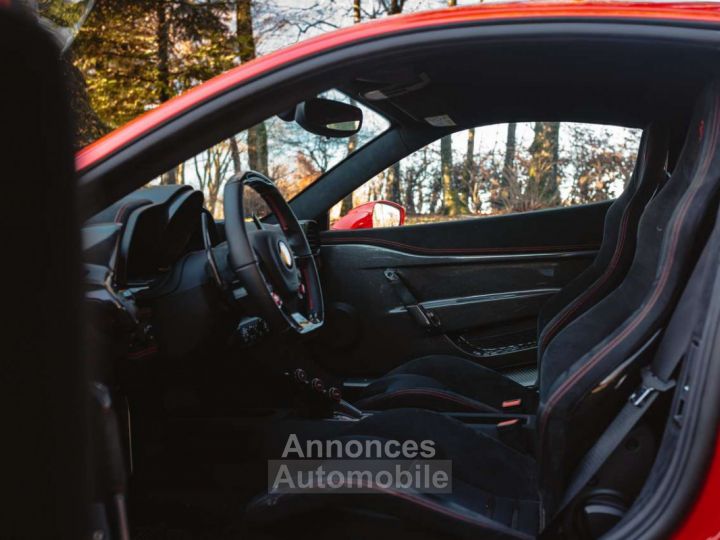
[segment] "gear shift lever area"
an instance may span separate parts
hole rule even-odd
[[[336,417],[342,417],[355,420],[363,418],[366,414],[343,399],[341,390],[335,386],[327,386],[323,380],[318,377],[311,377],[304,369],[298,368],[285,373],[295,387],[299,389],[302,400],[313,416]]]

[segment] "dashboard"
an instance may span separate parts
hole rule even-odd
[[[202,235],[203,193],[187,185],[150,186],[135,191],[88,220],[83,227],[83,252],[86,274],[86,295],[96,320],[106,320],[100,327],[127,329],[114,337],[110,333],[106,336],[116,350],[127,348],[129,355],[142,355],[154,350],[161,350],[167,358],[178,358],[210,341],[215,331],[225,330],[234,323],[221,308],[220,289],[207,276],[207,257]],[[217,234],[215,223],[210,221],[211,229]]]
[[[207,344],[237,342],[244,347],[251,345],[269,331],[270,325],[262,322],[275,316],[284,324],[294,324],[305,332],[319,328],[323,324],[305,316],[304,309],[314,316],[313,305],[322,305],[314,262],[306,263],[315,273],[314,289],[308,289],[306,277],[302,289],[293,280],[285,291],[287,280],[280,270],[271,271],[280,265],[274,250],[265,249],[286,236],[275,222],[241,221],[252,243],[252,251],[259,264],[255,266],[259,279],[245,275],[242,282],[230,265],[229,244],[225,239],[225,226],[215,222],[209,212],[203,208],[204,194],[188,185],[149,186],[135,191],[91,218],[83,226],[83,250],[86,275],[86,296],[103,316],[108,316],[107,328],[117,327],[117,315],[128,332],[126,336],[131,354],[142,354],[149,349],[159,350],[166,359],[189,357],[196,351],[205,350]],[[308,245],[311,254],[318,256],[317,225],[312,221],[297,222],[294,238],[312,239]],[[296,260],[293,266],[281,266],[292,279],[301,279]],[[243,332],[249,327],[263,327],[263,332],[246,338]],[[315,303],[308,301],[308,290],[316,291]],[[287,296],[282,298],[270,287],[275,287]],[[292,306],[293,312],[283,312],[284,305]],[[250,285],[262,285],[252,293]]]
[[[134,192],[92,218],[83,227],[84,247],[86,262],[107,266],[113,270],[116,285],[121,288],[146,283],[164,274],[187,252],[202,249],[201,223],[200,218],[203,211],[203,194],[187,185],[146,187]]]

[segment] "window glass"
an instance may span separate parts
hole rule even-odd
[[[223,218],[222,192],[225,182],[237,172],[251,169],[265,174],[274,180],[285,198],[290,200],[318,179],[322,174],[388,128],[387,120],[373,111],[355,102],[340,92],[330,91],[321,96],[359,106],[363,112],[363,123],[359,132],[352,137],[335,139],[309,133],[293,121],[287,122],[275,116],[209,148],[184,162],[152,181],[149,185],[170,184],[189,184],[205,193],[205,207],[217,218]],[[250,189],[246,190],[245,205],[246,216],[256,215],[260,218],[267,213],[267,205]]]
[[[633,172],[642,130],[611,126],[562,122],[528,122],[486,126],[459,132],[436,141],[406,157],[370,180],[331,209],[331,224],[357,206],[371,201],[386,200],[403,205],[407,214],[405,224],[426,223],[590,203],[615,198],[622,192]]]

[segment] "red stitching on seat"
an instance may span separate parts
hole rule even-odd
[[[608,266],[600,277],[585,291],[570,303],[553,318],[546,329],[541,336],[541,349],[543,349],[556,334],[562,325],[587,301],[589,301],[602,285],[611,277],[619,262],[627,235],[630,214],[635,209],[633,205],[637,200],[642,187],[640,184],[637,190],[631,197],[623,213],[620,230],[621,234],[612,258]],[[646,143],[642,158],[642,160],[647,166],[647,155],[649,152],[649,143]],[[638,180],[642,183],[642,177]]]
[[[451,392],[426,388],[418,388],[414,389],[405,389],[388,392],[361,399],[359,402],[369,402],[376,401],[403,395],[414,395],[412,394],[426,395],[455,402],[477,410],[489,412],[497,412],[496,408]]]
[[[598,290],[611,276],[618,265],[627,234],[627,226],[629,222],[629,217],[632,210],[628,204],[621,223],[621,236],[610,263],[603,274],[590,287],[574,300],[552,320],[548,328],[541,337],[541,346],[544,348],[555,335],[560,326],[578,310],[583,304],[587,303]]]
[[[625,329],[616,336],[574,373],[569,376],[551,396],[540,414],[539,435],[542,438],[551,410],[568,390],[603,358],[607,355],[610,350],[623,340],[640,324],[657,302],[666,285],[673,265],[675,252],[678,244],[680,229],[685,217],[703,182],[691,186],[692,191],[685,196],[680,209],[679,218],[675,223],[672,233],[670,249],[657,286],[656,286],[650,299],[639,313]],[[714,155],[714,151],[717,141],[718,129],[720,125],[720,100],[716,95],[715,102],[715,112],[712,142],[706,150],[706,156],[698,174],[703,177],[707,174]]]

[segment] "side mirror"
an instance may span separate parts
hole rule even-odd
[[[362,125],[363,114],[361,109],[349,104],[324,98],[313,98],[297,105],[294,112],[294,121],[307,131],[318,135],[335,138],[348,137],[358,132]]]
[[[405,224],[406,212],[404,207],[396,203],[383,200],[365,203],[351,210],[331,227],[332,230],[362,229],[399,226]]]

